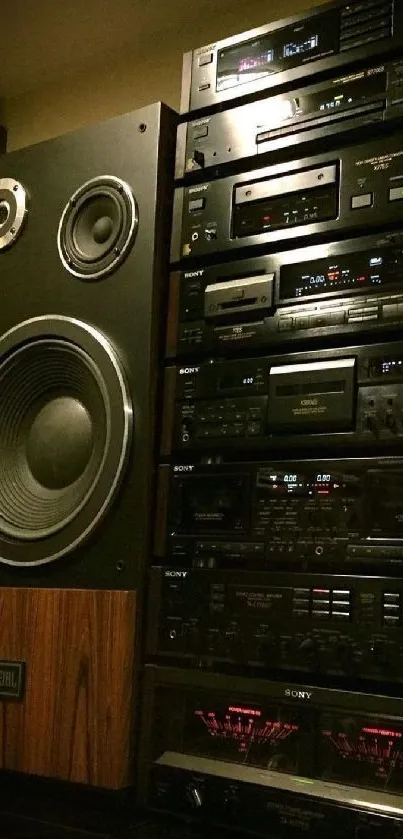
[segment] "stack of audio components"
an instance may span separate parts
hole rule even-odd
[[[182,119],[178,133],[162,435],[159,470],[154,567],[150,575],[143,738],[141,752],[143,800],[152,808],[215,825],[243,829],[257,836],[364,837],[403,837],[403,823],[403,377],[403,3],[399,0],[355,0],[318,6],[315,10],[194,51],[184,57]]]

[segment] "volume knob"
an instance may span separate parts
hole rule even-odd
[[[313,638],[307,636],[301,643],[298,650],[304,657],[309,657],[309,658],[313,657],[316,653],[316,644]]]
[[[189,784],[186,789],[186,793],[187,797],[191,804],[193,808],[198,809],[202,807],[203,802],[203,798],[201,790],[197,786],[196,784]]]
[[[194,149],[192,157],[192,168],[204,168],[205,164],[205,157],[204,153],[196,149]]]

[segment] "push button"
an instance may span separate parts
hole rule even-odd
[[[373,193],[367,193],[363,194],[352,196],[351,202],[351,206],[352,210],[360,209],[370,207],[373,205]]]
[[[195,212],[204,209],[206,201],[204,197],[196,199],[194,199],[189,201],[189,212]]]
[[[400,187],[394,187],[389,189],[389,200],[390,202],[399,201],[403,199],[403,186],[398,186]]]
[[[199,56],[198,64],[201,68],[201,66],[205,66],[213,62],[213,54],[214,53],[210,52],[209,53],[205,53]]]
[[[196,139],[200,139],[205,137],[208,136],[209,129],[208,125],[198,125],[200,126],[195,126],[193,129],[193,138]]]

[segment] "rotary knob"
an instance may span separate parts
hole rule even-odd
[[[340,640],[337,645],[336,649],[337,657],[340,663],[344,670],[349,670],[353,663],[353,652],[349,641],[345,640]]]
[[[186,796],[192,807],[197,810],[201,808],[203,804],[203,795],[201,789],[194,783],[192,783],[187,786],[186,791]]]
[[[374,415],[368,415],[365,420],[366,429],[371,432],[374,436],[378,437],[380,433],[381,429],[381,424],[378,416]]]
[[[205,166],[205,157],[204,153],[194,148],[193,152],[192,159],[191,163],[192,169],[203,169]]]
[[[305,660],[313,661],[317,655],[317,646],[315,640],[309,636],[300,643],[297,652],[302,655]]]
[[[186,634],[186,647],[188,652],[195,654],[199,652],[201,644],[201,634],[199,628],[196,626],[192,625],[188,627]]]
[[[391,433],[396,434],[398,433],[398,423],[397,418],[393,412],[388,412],[385,417],[385,424],[387,428]]]
[[[261,641],[260,647],[260,651],[261,657],[267,664],[273,663],[273,659],[277,660],[278,656],[278,646],[276,643],[277,640],[275,634],[269,631]]]
[[[375,641],[372,646],[371,649],[372,654],[375,665],[380,669],[384,670],[388,668],[389,662],[388,660],[387,649],[383,641]]]
[[[232,819],[236,818],[239,813],[240,807],[240,802],[235,788],[230,788],[225,791],[224,796],[223,803],[227,818]]]

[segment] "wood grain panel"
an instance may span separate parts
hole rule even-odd
[[[0,768],[114,789],[126,786],[131,780],[131,724],[133,709],[133,672],[136,606],[135,592],[110,591],[3,588],[0,592],[0,659],[25,660],[27,664],[25,697],[22,703],[0,702]]]

